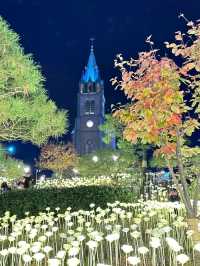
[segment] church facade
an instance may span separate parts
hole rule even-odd
[[[99,126],[104,123],[105,109],[104,86],[103,81],[100,76],[99,70],[97,65],[94,53],[93,44],[91,48],[87,66],[83,72],[79,85],[78,97],[77,106],[77,116],[75,122],[75,127],[73,133],[73,140],[75,148],[78,154],[82,155],[90,153],[102,148],[106,146],[102,140],[103,136],[101,130],[100,132]]]

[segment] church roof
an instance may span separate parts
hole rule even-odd
[[[100,80],[100,76],[98,66],[97,66],[95,57],[94,52],[93,45],[91,45],[90,55],[89,56],[88,63],[84,71],[83,72],[82,76],[81,81],[86,83],[90,81],[92,82],[96,82],[96,81]]]

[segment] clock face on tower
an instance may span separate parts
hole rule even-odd
[[[89,120],[86,122],[86,126],[89,128],[92,128],[94,124],[95,123],[91,120]]]

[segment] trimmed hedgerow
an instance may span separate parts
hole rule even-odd
[[[19,217],[23,217],[26,211],[32,214],[36,214],[41,211],[45,211],[46,207],[50,207],[53,211],[57,207],[61,207],[61,210],[66,210],[67,207],[71,207],[75,210],[82,209],[88,209],[90,204],[93,203],[97,206],[106,207],[106,203],[109,202],[119,201],[124,202],[131,202],[135,200],[137,196],[137,192],[132,188],[127,188],[118,186],[114,187],[108,186],[87,186],[89,187],[82,186],[84,187],[64,188],[60,189],[56,188],[42,189],[36,189],[16,190],[5,193],[0,195],[0,217],[6,212],[4,211],[9,211],[13,214],[15,214]]]

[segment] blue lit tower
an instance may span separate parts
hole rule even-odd
[[[94,53],[93,45],[91,45],[90,55],[89,56],[88,63],[83,72],[79,85],[78,99],[77,110],[77,115],[75,123],[75,128],[73,134],[73,138],[76,151],[80,154],[85,154],[90,153],[99,149],[103,148],[105,145],[102,140],[102,134],[99,129],[99,125],[103,123],[105,114],[104,107],[105,103],[104,92],[104,85],[102,79],[101,81],[99,70],[96,61]]]

